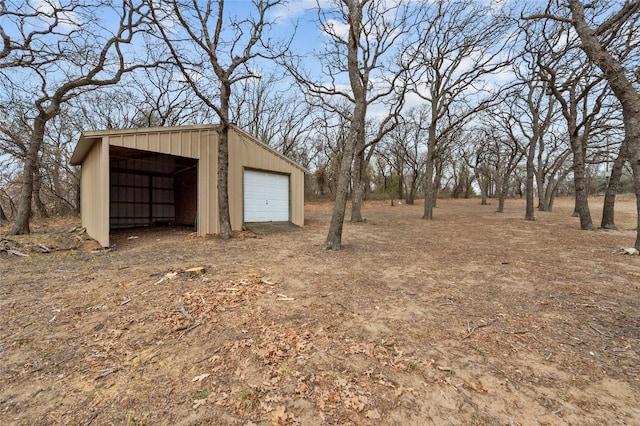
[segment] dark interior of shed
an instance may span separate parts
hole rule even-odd
[[[177,225],[187,225],[196,227],[197,209],[197,173],[198,161],[194,159],[147,151],[111,146],[110,151],[110,228],[114,229],[144,226]]]

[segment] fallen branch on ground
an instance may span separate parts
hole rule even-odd
[[[102,370],[99,375],[94,379],[96,380],[102,378],[119,371],[119,368],[107,368],[109,369]]]
[[[467,320],[467,328],[468,334],[461,339],[461,340],[465,340],[466,339],[474,332],[478,329],[480,328],[487,327],[491,325],[497,321],[497,317],[496,319],[492,319],[487,323],[483,323],[472,326]]]
[[[606,337],[611,338],[615,337],[609,333],[606,333],[602,331],[595,327],[592,323],[588,323],[589,326],[599,334]]]

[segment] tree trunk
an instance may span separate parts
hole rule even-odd
[[[49,217],[46,207],[41,197],[42,181],[42,174],[40,168],[36,167],[34,174],[33,199],[35,210],[35,215],[40,218],[45,218]]]
[[[81,182],[80,173],[74,172],[73,183],[74,191],[73,189],[74,199],[73,213],[80,216],[81,194]]]
[[[568,171],[562,173],[556,178],[551,180],[547,186],[545,190],[545,203],[547,212],[553,212],[554,202],[558,192],[560,183],[565,180],[566,176],[568,175]]]
[[[342,232],[346,208],[347,198],[351,176],[351,167],[353,156],[356,135],[356,131],[352,123],[347,141],[344,145],[338,177],[332,216],[327,237],[322,247],[325,250],[330,249],[336,251],[341,249],[341,242]]]
[[[0,225],[3,225],[8,222],[8,219],[1,205],[0,206]]]
[[[509,184],[509,176],[507,173],[502,179],[499,190],[498,195],[498,206],[496,212],[500,213],[504,212],[504,208],[506,197],[508,192]]]
[[[415,203],[415,199],[414,195],[410,193],[405,200],[405,204],[410,205],[414,205]]]
[[[570,141],[573,157],[573,166],[575,197],[575,211],[580,219],[581,230],[594,230],[595,228],[592,221],[588,204],[588,192],[586,182],[585,157],[586,157],[586,146],[578,136],[572,131],[570,137]],[[570,127],[575,130],[575,125]]]
[[[366,169],[364,147],[364,140],[358,140],[357,145],[355,149],[353,167],[354,171],[353,176],[353,187],[351,203],[352,210],[351,211],[351,222],[354,223],[363,222],[362,212],[361,211],[365,193],[366,184],[365,179]]]
[[[218,146],[217,179],[219,224],[220,228],[219,235],[222,239],[229,239],[232,235],[232,230],[230,220],[230,214],[228,192],[228,163],[229,149],[228,144],[230,127],[228,118],[229,106],[229,101],[231,93],[231,85],[222,83],[221,85],[220,102],[220,116],[221,122],[219,131]]]
[[[553,208],[555,199],[557,194],[557,191],[558,189],[556,185],[553,190],[551,192],[551,196],[549,197],[548,204],[548,212],[553,212]]]
[[[615,225],[614,214],[615,200],[618,190],[625,162],[627,158],[627,143],[625,138],[620,146],[620,150],[613,164],[610,177],[606,187],[603,205],[602,221],[600,226],[604,229],[618,229]]]
[[[542,140],[539,142],[538,159],[538,167],[535,174],[536,184],[537,182],[538,203],[537,207],[538,211],[547,211],[546,199],[544,195],[544,191],[545,187],[544,182],[544,173],[542,165],[543,163],[543,153],[544,143]]]
[[[72,193],[70,189],[63,182],[60,174],[62,167],[57,166],[62,164],[66,161],[63,157],[62,151],[59,147],[55,152],[55,156],[56,166],[49,168],[47,172],[52,182],[53,190],[56,194],[55,207],[55,212],[62,215],[67,214],[73,205],[72,200],[68,198]]]
[[[434,145],[430,139],[428,149],[424,182],[425,190],[425,194],[423,219],[428,220],[433,220],[433,212],[435,197],[434,172]]]
[[[349,12],[349,30],[347,63],[350,83],[354,98],[354,108],[346,141],[344,145],[338,178],[335,201],[330,225],[326,239],[322,247],[324,249],[340,250],[342,233],[346,208],[346,202],[350,181],[351,165],[356,148],[360,146],[364,147],[365,125],[367,106],[366,94],[367,88],[361,77],[358,53],[360,40],[362,19],[362,5],[354,1],[347,1]]]
[[[431,113],[431,119],[428,130],[427,151],[425,168],[424,187],[425,194],[423,219],[428,220],[433,220],[433,210],[435,206],[436,194],[435,181],[434,183],[435,175],[436,143],[437,143],[437,118],[438,114],[437,103],[437,99],[433,98],[430,103]]]
[[[504,209],[506,194],[500,192],[498,196],[498,206],[496,210],[497,213],[503,213],[504,211]]]
[[[30,226],[31,208],[34,185],[34,176],[38,163],[38,158],[44,139],[45,129],[47,120],[45,112],[41,112],[34,120],[33,129],[23,167],[22,178],[22,184],[18,202],[18,209],[13,227],[8,235],[21,235],[30,233]]]
[[[434,173],[433,184],[432,207],[437,209],[438,205],[438,196],[440,192],[440,187],[442,182],[443,166],[442,162],[436,163],[434,157]],[[435,151],[435,144],[434,146],[434,153]]]
[[[470,199],[473,193],[473,186],[472,188],[473,182],[473,178],[469,176],[468,175],[466,181],[465,179],[465,184],[464,199]],[[438,184],[437,187],[439,186]]]
[[[417,192],[418,174],[419,173],[412,173],[412,178],[410,188],[405,201],[407,205],[414,205],[415,201],[415,197]]]
[[[481,205],[488,205],[487,200],[489,189],[489,180],[485,175],[485,177],[477,179],[479,188],[480,188],[481,194]]]
[[[526,199],[525,220],[531,221],[535,221],[534,210],[534,178],[535,174],[534,165],[535,144],[532,140],[529,146],[529,150],[527,158],[526,167],[526,186],[525,190],[526,194]]]

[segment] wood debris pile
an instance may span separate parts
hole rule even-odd
[[[0,242],[0,252],[4,252],[8,255],[12,255],[20,257],[26,257],[29,255],[25,253],[23,248],[21,244],[15,241],[7,239],[2,239]]]
[[[13,239],[4,238],[0,239],[0,253],[5,253],[10,256],[23,257],[27,257],[33,254],[47,254],[56,251],[76,250],[82,247],[84,243],[91,242],[98,244],[86,233],[86,229],[82,227],[74,227],[64,231],[55,233],[41,234],[35,233],[28,235],[17,236]]]

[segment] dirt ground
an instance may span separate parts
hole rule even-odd
[[[508,199],[505,213],[495,214],[496,203],[482,207],[478,200],[440,200],[433,222],[421,220],[422,207],[369,201],[363,211],[366,223],[345,223],[342,252],[321,251],[331,213],[331,204],[306,205],[306,225],[302,231],[257,236],[246,231],[227,242],[214,238],[199,238],[185,228],[135,229],[113,233],[111,251],[95,250],[97,244],[71,228],[79,222],[59,219],[35,224],[30,237],[2,237],[0,258],[0,425],[640,425],[640,257],[618,253],[635,242],[635,198],[618,198],[616,220],[619,230],[579,231],[579,219],[571,217],[572,199],[557,200],[555,213],[536,212],[536,222],[524,222],[524,201]],[[594,223],[598,224],[602,198],[590,200]]]

